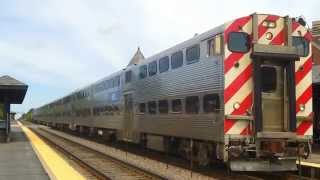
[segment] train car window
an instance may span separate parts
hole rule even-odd
[[[200,45],[198,44],[189,48],[187,48],[186,53],[186,58],[187,64],[189,64],[199,61],[200,53]]]
[[[115,87],[118,87],[118,81],[117,77],[113,77],[115,78],[111,79],[113,89]]]
[[[298,52],[299,56],[306,57],[309,53],[309,42],[303,37],[292,37],[292,45],[298,49]]]
[[[139,71],[139,75],[140,79],[145,79],[143,78],[147,77],[147,65],[142,65],[141,67],[140,65]]]
[[[183,64],[183,53],[182,51],[178,51],[178,52],[172,54],[171,57],[171,68],[174,69],[175,69],[182,66]]]
[[[207,113],[215,112],[216,110],[220,108],[220,102],[218,94],[208,94],[203,97],[203,104],[204,112]]]
[[[112,88],[112,80],[110,80],[112,79],[108,80],[108,89],[111,88]],[[131,77],[131,70],[130,72],[130,79]]]
[[[221,54],[221,35],[217,35],[213,38],[208,40],[207,43],[208,47],[207,52],[208,50],[208,56],[212,56]]]
[[[119,87],[120,85],[120,76],[116,76],[116,86]]]
[[[131,82],[132,78],[132,71],[130,70],[131,71],[127,71],[125,74],[125,83],[127,83]]]
[[[214,55],[214,51],[215,47],[214,38],[211,39],[207,41],[208,43],[208,56],[213,56]]]
[[[277,78],[277,73],[275,68],[274,67],[264,66],[261,68],[262,76],[261,75],[262,80],[261,84],[262,86],[262,92],[269,93],[270,93],[276,90]]]
[[[182,112],[182,103],[181,99],[174,99],[176,100],[172,100],[172,112]]]
[[[139,106],[139,112],[141,113],[145,113],[146,111],[146,104],[144,103],[140,103]]]
[[[107,80],[103,82],[105,89],[106,89],[110,88],[108,86],[108,80]]]
[[[248,34],[247,33],[239,32],[231,32],[230,34],[229,32],[228,43],[228,47],[230,51],[235,52],[240,52],[245,53],[243,52],[248,52],[250,48],[249,43],[249,39],[250,39]]]
[[[155,101],[152,101],[148,102],[148,110],[149,114],[156,114],[156,110],[157,106],[156,108],[156,102]]]
[[[106,80],[103,82],[102,82],[104,89],[108,89],[108,81]]]
[[[167,100],[160,100],[158,106],[160,107],[158,107],[159,109],[159,113],[163,114],[167,114],[169,110],[168,100],[167,102]]]
[[[186,113],[191,114],[197,114],[199,111],[199,97],[197,96],[189,96],[191,97],[187,97],[186,100]]]
[[[111,78],[112,84],[112,88],[116,87],[116,82],[114,78],[112,80]]]
[[[152,61],[154,62],[149,63],[148,68],[149,72],[149,76],[152,76],[156,74],[157,72],[157,61]]]
[[[159,60],[159,71],[160,73],[168,71],[169,67],[169,57],[167,56],[164,57]]]

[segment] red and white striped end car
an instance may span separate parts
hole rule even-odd
[[[224,160],[230,162],[231,170],[257,171],[262,170],[277,171],[296,170],[296,160],[299,155],[307,158],[311,150],[313,126],[312,115],[312,71],[311,34],[305,26],[305,20],[266,14],[253,14],[248,16],[237,19],[226,24],[224,32],[224,100],[225,108],[224,131],[225,137]],[[255,155],[252,160],[244,159],[242,153]],[[247,142],[242,140],[247,138]]]

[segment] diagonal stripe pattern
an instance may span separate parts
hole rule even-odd
[[[312,130],[313,128],[312,121],[307,120],[312,113],[312,60],[311,43],[309,43],[309,54],[307,57],[301,57],[300,60],[295,62],[295,73],[296,95],[296,112],[297,116],[302,117],[306,117],[306,119],[297,121],[297,126],[296,134],[300,136],[312,135]],[[306,28],[294,20],[293,19],[292,26],[292,36],[301,36],[305,38],[308,42],[312,39],[310,31],[309,33]],[[305,107],[304,111],[299,110],[301,105]]]
[[[253,86],[252,77],[252,62],[250,58],[251,50],[246,53],[242,53],[230,52],[227,47],[228,37],[230,32],[245,32],[251,35],[252,33],[252,16],[248,16],[236,20],[228,24],[224,33],[225,41],[225,58],[224,62],[225,84],[224,98],[225,108],[225,115],[241,115],[247,112],[247,111],[252,105],[252,84]],[[248,121],[239,121],[232,119],[225,119],[224,130],[225,134],[235,134],[250,135],[251,132]],[[233,108],[233,104],[236,102],[240,104],[240,108],[236,110]],[[236,67],[235,64],[240,65]]]
[[[225,108],[225,115],[245,115],[248,110],[252,107],[253,101],[253,97],[252,60],[250,56],[251,52],[241,53],[230,52],[227,46],[228,38],[230,32],[245,32],[252,36],[252,19],[250,15],[236,20],[227,24],[224,34],[225,44],[225,58],[224,62],[225,84],[224,98]],[[300,60],[295,62],[296,96],[296,108],[297,116],[303,116],[307,117],[312,111],[312,78],[311,71],[312,67],[311,46],[310,49],[309,56],[300,58]],[[258,43],[262,44],[279,45],[284,45],[285,41],[285,37],[284,18],[272,15],[258,15]],[[224,130],[225,134],[250,135],[252,134],[252,130],[249,125],[248,121],[229,119],[225,119],[224,126]],[[305,39],[310,40],[311,35],[305,28],[295,21],[293,19],[292,26],[292,36],[303,36]],[[312,135],[312,123],[308,123],[307,121],[297,122],[297,135]],[[276,22],[277,26],[274,28],[267,28],[262,25],[265,20]],[[305,104],[305,112],[300,111],[300,104]],[[234,109],[234,103],[240,103],[240,109]],[[266,33],[272,33],[272,39],[266,37]]]

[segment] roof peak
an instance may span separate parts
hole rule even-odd
[[[8,75],[3,75],[5,76],[0,76],[0,86],[15,85],[21,86],[25,86],[27,85],[22,82]]]
[[[136,53],[134,55],[131,59],[128,65],[127,66],[127,67],[134,64],[138,64],[145,59],[145,58],[142,52],[141,51],[140,47],[138,45]]]

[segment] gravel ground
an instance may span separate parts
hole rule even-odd
[[[141,156],[127,152],[111,147],[74,136],[61,132],[53,130],[47,127],[41,127],[50,132],[63,137],[70,140],[81,144],[90,148],[94,147],[95,150],[112,157],[130,164],[147,171],[158,175],[168,179],[175,179],[179,180],[184,179],[192,179],[197,180],[199,179],[204,180],[211,179],[215,179],[215,178],[207,176],[179,167],[178,167],[161,162],[157,161]]]

